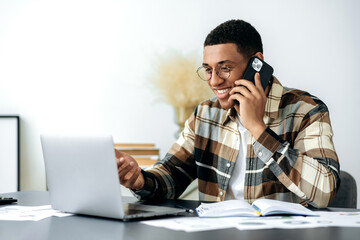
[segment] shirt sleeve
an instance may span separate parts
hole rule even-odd
[[[254,144],[254,151],[257,156],[273,173],[284,186],[299,197],[306,203],[318,208],[327,207],[330,202],[335,195],[337,187],[339,183],[339,165],[332,138],[333,134],[327,109],[321,106],[318,106],[305,116],[300,127],[300,131],[292,134],[296,135],[292,143],[284,140],[268,127]]]
[[[133,195],[137,198],[143,200],[149,199],[153,198],[156,192],[157,192],[158,186],[156,179],[151,173],[144,170],[141,170],[142,175],[143,173],[145,184],[143,188],[139,190],[130,189]]]
[[[169,151],[163,159],[155,164],[152,168],[143,171],[145,182],[144,188],[138,191],[132,191],[138,199],[174,199],[179,197],[184,192],[187,187],[196,177],[196,166],[193,153],[194,151],[194,144],[195,136],[194,131],[196,110],[193,115],[186,121],[185,126],[178,140],[174,143]]]

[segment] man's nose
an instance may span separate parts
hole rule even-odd
[[[214,71],[214,73],[213,71],[210,79],[209,82],[211,86],[215,86],[219,85],[224,82],[224,79],[223,79],[219,76],[217,72]]]

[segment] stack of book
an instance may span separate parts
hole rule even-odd
[[[142,168],[151,166],[156,163],[159,159],[160,152],[158,148],[155,147],[155,144],[145,143],[115,143],[114,146],[118,151],[124,152],[132,156]]]

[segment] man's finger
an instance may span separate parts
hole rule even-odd
[[[141,172],[141,168],[139,166],[137,169],[136,167],[132,173],[131,177],[126,181],[128,181],[127,183],[130,188],[134,188],[133,187]]]
[[[258,89],[260,86],[262,90],[261,78],[260,73],[256,72],[258,73],[255,73],[254,80],[255,78],[255,85]]]
[[[125,165],[127,166],[124,166],[118,169],[118,173],[120,178],[124,178],[128,172],[130,172],[134,167],[133,165],[127,164]]]
[[[136,181],[140,173],[140,172],[137,167],[131,166],[132,168],[128,171],[121,177],[120,178],[120,183],[124,185],[125,187],[132,188],[132,187]]]
[[[118,171],[119,171],[124,168],[128,165],[128,162],[124,159],[126,158],[121,157],[118,161],[117,159],[118,167]]]
[[[116,149],[115,150],[115,154],[117,159],[122,158],[120,157],[124,157],[124,154],[120,151]]]
[[[246,87],[248,91],[252,92],[257,89],[256,88],[256,87],[253,82],[245,79],[243,79],[235,81],[235,84],[239,86]]]
[[[245,86],[238,86],[238,88],[237,86],[235,90],[234,88],[230,91],[230,95],[240,94],[241,95],[245,97],[251,97],[251,93],[247,87]]]

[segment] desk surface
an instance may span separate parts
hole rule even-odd
[[[203,240],[234,239],[265,239],[269,240],[286,239],[298,240],[315,239],[319,240],[344,239],[358,239],[360,232],[360,228],[338,227],[303,229],[276,229],[245,231],[241,231],[234,228],[219,230],[189,233],[181,231],[175,231],[163,228],[152,227],[147,225],[136,222],[124,222],[116,220],[107,219],[83,216],[72,216],[60,218],[54,217],[35,222],[27,221],[23,222],[13,221],[0,221],[0,239],[35,239],[39,240],[46,239],[80,239],[93,240],[105,239],[132,240],[149,239],[166,240],[170,239],[175,240],[179,239],[183,240],[190,239]],[[9,196],[17,198],[19,205],[28,206],[46,205],[49,204],[49,197],[48,192],[42,191],[23,191],[10,194],[0,194],[3,196]],[[158,204],[159,205],[173,206],[178,205],[189,208],[195,208],[200,203],[196,201],[174,200],[169,200]]]

